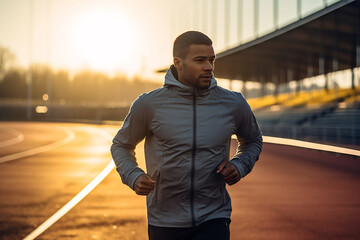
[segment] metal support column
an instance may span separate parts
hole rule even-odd
[[[287,67],[286,76],[286,88],[288,93],[292,92],[291,91],[290,86],[290,81],[293,80],[293,73],[292,69],[288,68]]]
[[[360,35],[358,32],[357,36],[357,40],[356,53],[356,65],[357,71],[358,83],[360,86]],[[353,88],[355,88],[355,82],[354,80]]]
[[[259,34],[259,0],[254,0],[254,32],[255,38],[258,38]]]
[[[338,34],[334,34],[333,40],[334,40],[333,45],[333,49],[332,68],[332,79],[333,83],[332,83],[335,91],[337,94],[338,82],[337,84],[337,79],[335,78],[336,74],[335,74],[338,70],[338,52],[339,38]],[[336,14],[333,19],[333,23],[336,29],[339,28],[338,23],[338,18]]]
[[[300,80],[295,81],[297,82],[296,89],[296,94],[299,95],[301,90],[301,86],[302,80],[298,79]]]
[[[309,82],[309,78],[312,77],[313,77],[313,64],[311,55],[309,53],[307,63],[308,64],[307,67],[307,76]],[[312,85],[311,83],[310,88],[308,91],[310,90],[310,103],[312,100]]]
[[[238,20],[237,18],[238,26],[238,42],[241,43],[242,43],[243,27],[243,0],[238,0],[238,9],[237,16]]]
[[[247,90],[246,83],[248,82],[244,81],[243,80],[242,91],[241,89],[242,94],[246,99],[247,97]]]
[[[351,68],[351,88],[354,89],[355,89],[355,69],[353,68]]]
[[[213,0],[211,3],[211,14],[212,24],[211,24],[213,40],[217,47],[219,45],[215,43],[219,42],[217,40],[217,0]]]
[[[278,23],[278,0],[273,0],[273,24],[275,29],[277,30],[279,28]]]
[[[357,28],[356,35],[356,65],[357,71],[358,83],[360,86],[360,28],[360,10],[357,15],[358,17],[356,21],[356,30]],[[353,88],[355,88],[355,79],[354,81]]]
[[[323,4],[325,8],[326,7],[328,6],[327,0],[323,0]]]
[[[357,57],[358,51],[357,52],[358,44],[358,39],[356,39],[356,43],[354,47],[355,52],[356,53],[352,54],[351,61],[351,88],[354,89],[355,89],[355,69],[357,66],[357,61],[358,55]],[[357,36],[356,36],[357,38],[359,37]]]
[[[264,97],[266,94],[266,81],[265,76],[261,75],[260,76],[260,80],[259,78],[261,85],[261,92],[260,97]]]
[[[26,83],[27,85],[27,120],[31,121],[32,117],[32,71],[31,67],[32,59],[32,44],[33,18],[33,0],[29,0],[29,21],[28,38],[29,36],[28,43],[28,51],[29,67],[27,75]]]
[[[201,13],[200,18],[200,25],[199,29],[203,32],[207,33],[207,21],[206,17],[207,17],[206,11],[207,3],[202,0],[200,0],[199,6],[200,4],[200,9],[199,13]]]
[[[297,19],[301,19],[301,18],[302,12],[301,14],[302,9],[302,5],[300,4],[302,4],[302,0],[297,0]]]
[[[335,74],[338,70],[338,61],[337,54],[333,56],[332,63],[332,76],[333,86],[335,90],[339,87],[339,85],[335,76],[337,75]]]
[[[224,9],[225,12],[224,13],[225,20],[224,25],[225,23],[224,30],[225,28],[224,39],[224,45],[226,49],[229,47],[230,39],[230,0],[225,0],[224,3],[225,4]]]
[[[200,32],[200,8],[199,3],[200,5],[199,1],[195,1],[194,12],[194,23],[195,29],[199,30]]]
[[[307,76],[308,78],[313,77],[313,67],[312,63],[309,62],[307,68]]]
[[[327,92],[328,90],[328,77],[326,73],[325,75],[325,61],[324,56],[320,56],[319,59],[319,75],[323,75],[325,80],[324,88]]]
[[[47,3],[47,23],[48,31],[47,48],[47,53],[48,63],[49,67],[47,75],[47,90],[46,90],[48,98],[46,101],[47,111],[47,119],[51,118],[51,113],[52,97],[53,99],[52,92],[52,79],[51,60],[51,48],[52,34],[51,36],[52,28],[51,24],[52,22],[52,0],[48,0]]]
[[[279,77],[274,74],[272,76],[272,82],[274,83],[275,87],[274,92],[274,96],[277,97],[279,92],[279,83],[278,85],[279,81]]]

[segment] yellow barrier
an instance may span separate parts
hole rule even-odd
[[[295,93],[288,93],[280,94],[277,96],[266,96],[258,98],[248,99],[248,102],[252,109],[255,110],[262,108],[267,107],[274,105],[280,105],[284,107],[308,106],[309,107],[316,105],[321,105],[329,103],[335,102],[339,99],[344,98],[346,102],[360,102],[360,87],[359,87],[355,89],[331,89],[327,91],[323,89],[319,90],[307,91],[302,91]]]

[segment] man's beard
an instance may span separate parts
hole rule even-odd
[[[209,83],[205,85],[201,85],[201,79],[199,79],[201,78],[197,79],[195,86],[196,85],[195,87],[198,89],[208,89],[209,88],[211,84],[211,80],[210,79]]]

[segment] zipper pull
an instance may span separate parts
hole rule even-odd
[[[198,94],[197,88],[194,88],[194,96],[197,96]]]

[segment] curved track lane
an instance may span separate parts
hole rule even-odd
[[[360,164],[359,157],[286,146],[270,144],[265,144],[260,159],[251,173],[237,185],[229,188],[233,203],[232,239],[246,239],[250,240],[269,239],[279,240],[286,239],[323,240],[336,239],[359,239],[360,233],[358,226],[360,219]]]
[[[111,159],[109,152],[109,139],[104,137],[104,131],[95,125],[48,123],[10,123],[2,122],[0,127],[10,127],[20,132],[25,136],[23,142],[0,149],[0,156],[4,157],[26,152],[42,149],[47,146],[46,151],[39,151],[33,154],[24,155],[10,161],[0,163],[0,207],[1,211],[0,220],[0,239],[18,239],[24,237],[43,222],[78,193],[105,168]],[[70,136],[69,132],[73,133],[75,137],[72,141],[63,142]]]
[[[233,209],[231,228],[231,239],[277,239],[358,239],[360,232],[358,225],[360,218],[360,194],[358,190],[360,183],[360,161],[359,157],[281,145],[265,144],[260,159],[251,173],[234,186],[228,188],[232,197]],[[0,239],[18,239],[26,236],[68,202],[102,171],[111,159],[109,152],[110,143],[106,135],[114,135],[120,126],[47,123],[0,123],[0,127],[8,126],[24,134],[24,140],[20,143],[0,149],[0,156],[14,153],[60,140],[68,135],[59,129],[67,128],[76,135],[73,141],[46,152],[0,164],[0,199]],[[128,187],[123,185],[116,171],[112,170],[108,176],[83,200],[41,235],[38,239],[146,239],[146,221],[145,198],[134,194]],[[141,166],[144,167],[143,142],[136,150]]]

